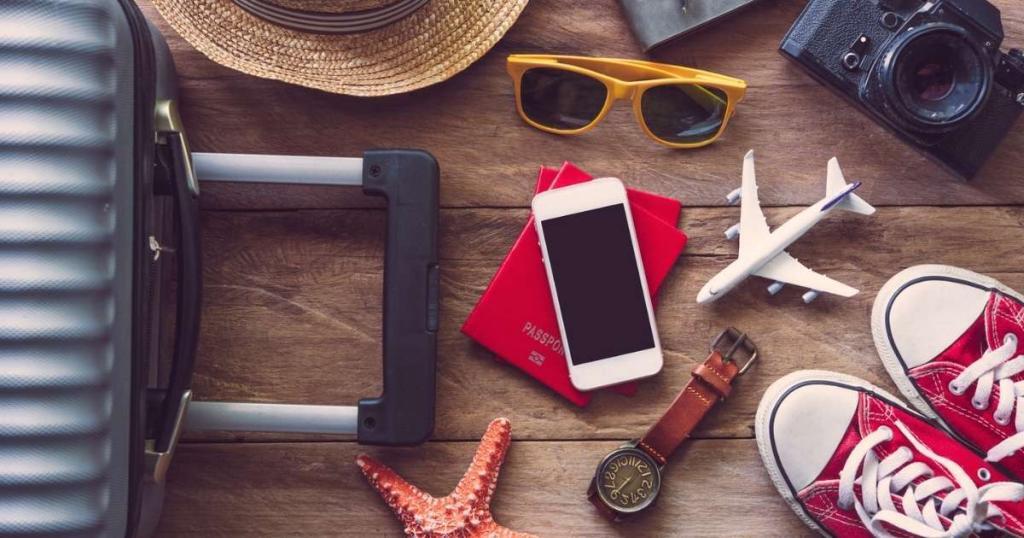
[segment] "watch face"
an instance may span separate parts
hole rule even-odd
[[[641,450],[628,447],[617,450],[606,456],[598,467],[596,479],[596,486],[598,494],[603,501],[617,511],[626,513],[637,512],[652,504],[660,489],[661,481],[659,468],[650,456]]]

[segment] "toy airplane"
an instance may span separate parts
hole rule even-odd
[[[862,183],[847,184],[836,158],[829,160],[825,198],[795,216],[772,232],[761,210],[755,177],[754,154],[751,150],[744,158],[742,186],[727,196],[730,205],[742,200],[740,223],[726,230],[726,237],[730,239],[740,238],[740,248],[737,260],[711,279],[700,291],[697,298],[697,303],[709,303],[720,298],[749,276],[759,276],[774,281],[768,288],[769,294],[778,294],[786,283],[809,289],[802,297],[805,303],[810,303],[823,292],[848,297],[858,294],[858,290],[815,272],[802,264],[784,250],[834,210],[841,209],[865,215],[872,215],[876,209],[853,193]]]

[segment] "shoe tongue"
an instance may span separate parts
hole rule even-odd
[[[899,421],[922,444],[938,454],[951,459],[960,465],[965,457],[977,458],[969,455],[969,451],[942,431],[929,424],[911,412],[878,398],[863,395],[864,412],[859,415],[859,431],[865,436],[883,427],[892,430],[892,439],[877,446],[874,450],[880,461],[902,447],[909,448],[913,454],[913,460],[925,463],[935,474],[954,479],[942,466],[917,450],[915,446],[897,425]]]
[[[865,437],[884,426],[888,427],[893,430],[894,440],[880,444],[874,450],[880,460],[890,454],[900,446],[909,444],[895,425],[893,421],[894,414],[903,412],[895,408],[886,402],[863,392],[859,397],[858,409],[831,458],[815,481],[828,480],[838,480],[842,469],[853,450]]]
[[[986,308],[982,315],[948,348],[942,352],[938,359],[944,362],[951,362],[967,368],[981,357],[989,347],[989,336],[986,322],[990,319],[989,310],[992,301]]]

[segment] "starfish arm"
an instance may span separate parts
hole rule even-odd
[[[515,532],[496,523],[492,516],[489,504],[495,488],[501,466],[510,444],[511,435],[509,419],[501,418],[491,421],[469,468],[453,492],[444,498],[434,498],[409,483],[392,470],[369,456],[361,455],[356,458],[356,462],[370,483],[401,521],[408,536],[422,537],[511,538],[535,538],[534,535]]]
[[[506,418],[497,418],[490,423],[484,435],[468,469],[456,487],[453,494],[461,498],[475,500],[478,506],[487,506],[495,489],[501,466],[504,460],[511,441],[511,432],[510,421]]]
[[[535,534],[525,533],[515,531],[502,526],[492,521],[491,524],[475,529],[475,536],[490,538],[538,538]]]
[[[356,463],[360,468],[367,480],[403,523],[408,523],[408,518],[413,517],[415,510],[419,510],[435,499],[404,479],[392,469],[367,455],[363,454],[356,457]]]

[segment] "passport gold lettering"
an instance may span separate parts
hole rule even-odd
[[[553,335],[547,331],[534,325],[528,321],[523,324],[522,333],[526,335],[543,346],[551,350],[560,355],[564,355],[562,343],[560,339],[557,335]]]

